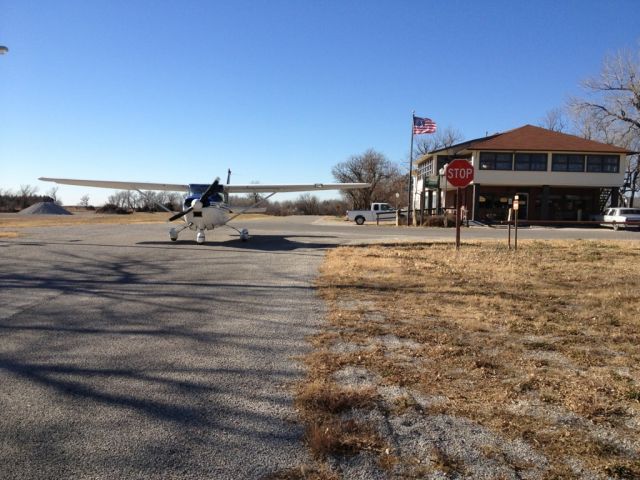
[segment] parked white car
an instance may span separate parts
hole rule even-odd
[[[618,208],[610,208],[605,211],[602,217],[603,226],[611,227],[615,230],[622,228],[640,228],[640,208],[630,208],[620,207]],[[629,222],[634,222],[634,224],[629,224]]]

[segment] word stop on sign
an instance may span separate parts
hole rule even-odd
[[[468,161],[461,159],[455,159],[447,166],[446,173],[446,178],[451,184],[457,187],[464,187],[473,181],[474,175],[474,168]]]

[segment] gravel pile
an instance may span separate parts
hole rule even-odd
[[[40,202],[33,205],[18,212],[19,215],[72,215],[72,213],[60,206],[52,202]]]

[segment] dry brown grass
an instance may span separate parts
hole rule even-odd
[[[300,388],[297,397],[298,406],[308,411],[316,411],[334,413],[339,413],[352,408],[366,408],[370,407],[375,403],[377,394],[374,388],[364,388],[362,389],[341,387],[332,383],[324,382],[312,382],[306,383]]]
[[[84,212],[71,215],[28,215],[6,214],[0,215],[0,228],[22,228],[39,227],[62,226],[105,224],[130,224],[153,223],[161,223],[166,222],[169,217],[169,213],[135,213],[126,215],[104,214],[98,214],[91,212]]]
[[[18,237],[18,233],[16,232],[10,231],[6,231],[4,232],[0,232],[0,238],[14,238]]]
[[[373,407],[377,399],[377,394],[374,388],[362,388],[342,387],[325,378],[325,381],[313,381],[301,385],[296,396],[296,405],[299,411],[303,412],[307,422],[306,441],[315,457],[320,459],[332,454],[351,454],[363,450],[380,449],[381,441],[371,427],[357,422],[352,419],[342,419],[338,414],[353,409]]]
[[[640,427],[640,242],[542,241],[521,242],[518,253],[491,242],[468,243],[458,252],[449,244],[343,247],[329,252],[319,282],[320,292],[330,305],[329,326],[312,340],[316,349],[306,360],[309,367],[308,387],[299,391],[299,406],[311,433],[349,407],[367,408],[376,403],[376,391],[357,392],[331,383],[333,373],[351,364],[375,373],[384,386],[405,386],[426,395],[447,399],[424,415],[444,413],[471,420],[508,439],[525,441],[549,460],[548,478],[574,476],[567,463],[570,458],[598,474],[618,478],[640,478],[640,454],[637,449]],[[410,342],[412,349],[393,349],[380,346],[350,353],[331,349],[339,343],[373,345],[384,335]],[[464,472],[464,466],[441,451],[442,471]],[[309,444],[321,455],[343,448],[339,441],[326,447],[321,441]],[[385,442],[382,438],[374,443],[378,448]]]
[[[331,454],[336,455],[350,455],[361,451],[370,450],[379,450],[381,447],[381,441],[372,426],[357,421],[353,419],[326,418],[318,422],[314,422],[309,425],[306,434],[307,443],[315,455],[321,459]]]

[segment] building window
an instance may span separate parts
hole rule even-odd
[[[431,159],[419,164],[418,169],[418,178],[422,178],[423,179],[430,176],[434,175],[433,168],[433,163],[434,163],[432,159]]]
[[[552,159],[552,171],[580,172],[584,172],[585,168],[585,155],[569,154],[553,154]]]
[[[515,153],[515,170],[534,171],[547,171],[547,154],[541,153]]]
[[[513,156],[511,153],[489,152],[480,152],[480,170],[513,170]]]
[[[587,172],[619,173],[619,161],[620,157],[616,155],[587,155]]]
[[[434,160],[432,159],[425,163],[424,168],[424,176],[426,177],[433,176],[434,174]]]

